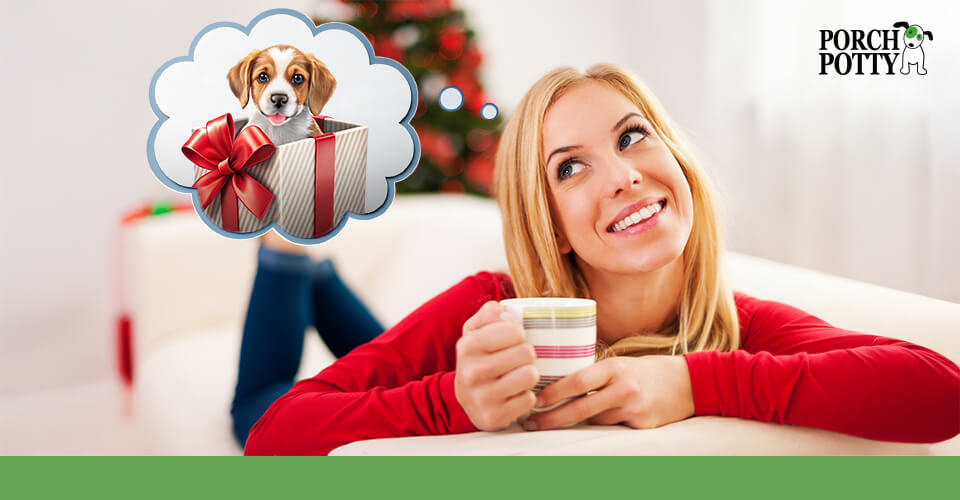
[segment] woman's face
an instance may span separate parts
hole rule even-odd
[[[682,254],[692,227],[693,205],[689,186],[678,162],[636,106],[618,91],[597,82],[587,82],[574,87],[555,102],[546,112],[543,129],[543,151],[554,219],[558,225],[558,244],[563,253],[573,251],[581,268],[586,272],[591,268],[621,274],[632,274],[654,270],[671,262]]]

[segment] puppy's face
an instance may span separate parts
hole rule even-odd
[[[917,25],[912,25],[904,31],[903,37],[905,45],[909,48],[915,48],[921,46],[924,38],[924,33],[921,27]]]
[[[261,113],[269,118],[274,125],[282,125],[287,120],[301,112],[305,106],[309,106],[311,113],[318,114],[329,99],[335,89],[336,81],[324,64],[310,54],[305,54],[291,46],[278,45],[262,50],[254,51],[235,65],[227,74],[231,89],[244,107],[249,100],[253,101]]]

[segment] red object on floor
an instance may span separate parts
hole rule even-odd
[[[131,388],[134,375],[133,338],[132,320],[126,310],[126,290],[123,280],[124,265],[125,259],[121,235],[123,231],[147,218],[175,212],[192,211],[194,206],[188,201],[178,201],[174,203],[162,199],[154,202],[140,205],[121,214],[118,231],[114,233],[114,268],[113,275],[117,314],[115,328],[115,343],[118,374],[127,388]]]
[[[116,329],[117,361],[117,365],[121,378],[127,387],[132,386],[133,376],[133,358],[131,322],[128,314],[122,314],[117,318]]]

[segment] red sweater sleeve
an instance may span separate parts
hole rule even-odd
[[[313,377],[298,382],[287,393],[272,404],[251,430],[243,452],[247,455],[325,455],[337,447],[355,441],[379,438],[472,432],[477,431],[456,399],[453,385],[456,365],[455,345],[462,333],[463,323],[487,301],[513,297],[513,287],[506,275],[483,272],[467,278],[426,303],[373,341],[358,347]]]
[[[876,440],[911,442],[938,442],[960,434],[960,370],[955,363],[932,350],[904,341],[836,328],[818,318],[786,304],[754,298],[738,292],[736,298],[741,325],[742,348],[731,352],[710,351],[685,354],[691,379],[696,415],[719,415],[827,429]]]

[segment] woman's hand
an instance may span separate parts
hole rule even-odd
[[[464,323],[462,336],[456,344],[457,356],[455,380],[455,394],[474,426],[483,431],[496,431],[504,429],[520,416],[528,413],[534,406],[536,399],[532,391],[538,382],[539,376],[533,364],[536,358],[534,347],[526,342],[520,318],[504,320],[500,315],[506,310],[497,302],[491,301],[486,303],[470,318]]]
[[[528,430],[545,430],[582,422],[589,419],[589,423],[599,425],[610,425],[623,423],[633,428],[653,428],[694,416],[694,404],[689,374],[685,359],[681,356],[646,356],[642,357],[616,357],[606,359],[563,378],[543,389],[539,394],[537,407],[547,407],[563,400],[596,391],[552,410],[529,417],[526,425]]]

